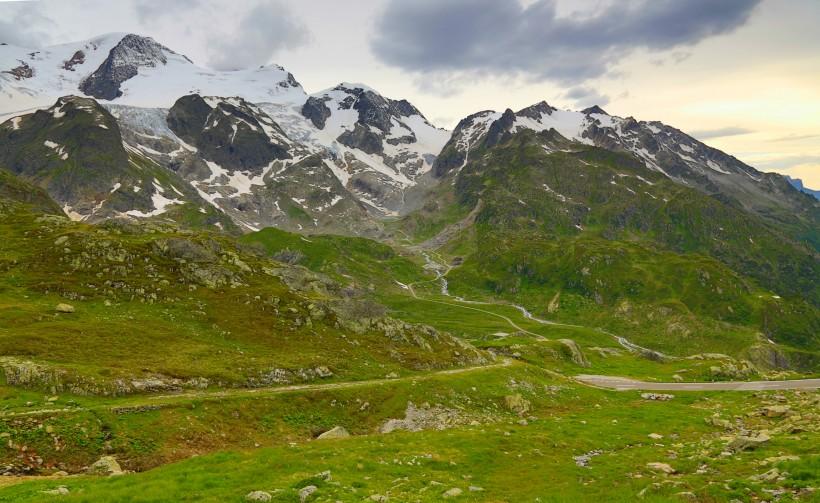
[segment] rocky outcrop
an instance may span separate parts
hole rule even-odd
[[[204,98],[196,94],[181,97],[169,111],[167,120],[169,128],[184,141],[196,147],[206,160],[212,161],[228,172],[239,171],[258,174],[273,161],[292,158],[289,150],[292,144],[279,126],[264,112],[240,98]]]
[[[32,68],[25,62],[21,62],[20,65],[7,71],[3,72],[11,75],[17,80],[22,80],[31,78],[34,76],[34,72]]]
[[[382,433],[389,433],[401,430],[405,431],[442,430],[460,425],[469,423],[470,419],[457,410],[438,406],[431,406],[428,404],[424,404],[420,407],[415,406],[412,402],[407,402],[404,419],[391,419],[385,422],[378,430]]]
[[[75,71],[75,66],[85,64],[85,53],[81,50],[79,50],[74,53],[74,55],[69,59],[63,62],[63,69],[71,71]]]
[[[173,54],[173,51],[161,45],[150,38],[129,34],[124,37],[111,51],[100,67],[82,81],[79,88],[86,95],[105,100],[112,100],[121,96],[122,92],[120,88],[122,83],[137,75],[140,67],[154,67],[167,64],[166,52]]]
[[[330,99],[326,97],[320,98],[311,96],[306,101],[301,110],[302,115],[308,119],[319,129],[324,129],[327,120],[331,115],[331,110],[324,104]]]

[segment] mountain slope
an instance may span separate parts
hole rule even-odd
[[[198,195],[196,191],[176,175],[153,162],[123,143],[119,127],[114,117],[92,99],[68,96],[60,99],[51,108],[11,119],[0,125],[0,166],[25,180],[45,189],[72,219],[97,222],[113,217],[134,218],[172,217],[177,221],[223,226],[226,230],[233,229],[233,224]]]
[[[295,115],[292,109],[274,105],[263,105],[263,109],[270,113],[292,137],[323,156],[342,184],[378,216],[394,215],[407,210],[406,191],[416,185],[421,177],[429,172],[436,157],[449,138],[450,132],[435,127],[411,104],[405,100],[394,100],[381,96],[377,91],[361,84],[342,83],[333,88],[310,96]]]
[[[470,157],[443,170],[443,178],[423,209],[404,220],[406,232],[437,225],[445,239],[428,241],[459,263],[447,277],[453,294],[507,298],[523,304],[540,315],[589,326],[591,320],[625,335],[638,328],[636,339],[645,345],[670,350],[693,344],[716,349],[735,340],[736,348],[757,346],[756,330],[784,344],[816,350],[820,344],[816,335],[820,329],[820,267],[816,251],[777,232],[760,217],[669,178],[631,154],[612,152],[565,138],[553,129],[536,133],[528,128],[513,131],[509,125],[517,120],[511,112],[489,124],[469,152]],[[482,121],[480,115],[460,127],[464,144],[475,140],[468,130]],[[450,232],[441,222],[442,215],[453,215],[456,232]]]
[[[542,102],[515,113],[510,110],[501,113],[489,111],[481,112],[462,120],[436,162],[433,172],[438,178],[464,166],[471,150],[492,145],[510,138],[516,132],[526,130],[537,132],[555,130],[565,138],[582,144],[598,146],[614,152],[627,152],[641,160],[646,167],[680,184],[717,197],[735,207],[762,217],[775,226],[786,229],[792,237],[810,242],[817,248],[820,244],[820,204],[793,188],[783,176],[771,173],[762,173],[722,152],[707,146],[676,129],[657,122],[639,122],[634,119],[610,116],[597,106],[578,112],[559,110]]]

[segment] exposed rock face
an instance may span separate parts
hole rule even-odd
[[[118,123],[111,113],[92,99],[73,96],[61,97],[51,108],[13,119],[0,128],[0,164],[21,180],[45,190],[71,219],[94,222],[114,217],[131,218],[148,218],[161,215],[177,206],[190,202],[200,207],[207,214],[207,204],[196,191],[172,172],[152,163],[135,149],[126,149]],[[220,217],[211,209],[217,221]],[[221,221],[230,222],[223,215]]]
[[[538,103],[525,108],[514,114],[519,117],[527,117],[536,120],[540,119],[544,115],[549,115],[558,110],[544,101]]]
[[[356,148],[368,154],[379,154],[383,153],[383,149],[382,138],[377,134],[372,131],[365,125],[357,123],[352,131],[346,131],[338,137],[338,141],[342,144],[352,148]]]
[[[795,213],[801,215],[797,220],[816,221],[818,203],[809,196],[802,194],[781,175],[760,172],[733,157],[706,145],[679,130],[658,122],[639,121],[632,117],[622,118],[608,115],[602,108],[595,106],[576,112],[556,109],[542,102],[515,113],[508,110],[503,113],[487,111],[472,115],[461,121],[436,161],[432,171],[436,177],[443,177],[467,163],[471,151],[498,144],[521,130],[530,130],[540,134],[554,129],[564,139],[632,155],[649,170],[658,172],[675,181],[719,198],[781,225],[783,220],[792,218]]]
[[[303,116],[310,120],[317,128],[324,129],[327,120],[331,115],[331,110],[324,104],[329,98],[319,98],[311,96],[306,101],[301,110]]]
[[[511,136],[511,130],[516,120],[516,116],[512,110],[507,109],[502,116],[491,124],[487,132],[487,136],[485,142],[486,146],[491,147],[499,143],[507,141]]]
[[[174,53],[150,38],[128,34],[110,51],[109,55],[99,68],[81,82],[80,89],[84,94],[100,99],[111,100],[118,98],[123,94],[120,88],[122,83],[137,75],[140,67],[153,67],[167,64],[167,58],[165,52]]]
[[[4,72],[12,75],[17,80],[22,80],[31,78],[34,76],[34,72],[32,68],[25,62],[21,62],[21,65],[14,68],[10,70]]]
[[[599,106],[597,105],[593,105],[595,106],[592,106],[582,110],[583,115],[597,114],[604,115],[609,115],[608,113]]]
[[[86,58],[85,53],[81,50],[77,50],[71,58],[63,63],[63,68],[70,71],[75,71],[75,66],[84,64]]]
[[[171,130],[186,142],[198,148],[206,158],[230,170],[250,171],[256,173],[261,173],[262,169],[273,161],[292,158],[289,150],[291,143],[279,126],[263,112],[240,98],[220,99],[206,99],[198,95],[194,94],[180,98],[169,111],[167,121]]]
[[[419,431],[431,429],[440,430],[467,423],[469,420],[456,410],[436,406],[432,407],[428,406],[416,407],[412,402],[408,402],[407,405],[404,419],[390,419],[381,426],[379,431],[382,433],[389,433],[400,430],[409,431]]]

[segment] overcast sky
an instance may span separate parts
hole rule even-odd
[[[451,129],[462,117],[484,109],[518,109],[542,100],[559,107],[578,108],[598,103],[610,113],[645,120],[662,120],[762,170],[776,170],[805,180],[809,186],[820,187],[820,0],[359,0],[344,2],[333,0],[42,0],[38,1],[0,1],[0,40],[35,47],[79,40],[114,31],[132,32],[150,36],[202,66],[220,69],[240,69],[275,62],[288,68],[310,93],[344,82],[364,82],[389,97],[410,99],[435,124]]]

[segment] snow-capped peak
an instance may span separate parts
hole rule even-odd
[[[0,117],[14,115],[36,108],[46,108],[60,96],[81,94],[95,97],[103,102],[153,108],[169,108],[179,97],[195,92],[205,95],[230,96],[238,95],[251,102],[301,105],[307,97],[302,87],[288,71],[277,65],[268,65],[252,69],[224,72],[199,67],[183,55],[179,54],[148,37],[124,33],[110,33],[82,41],[46,47],[38,50],[0,44]]]

